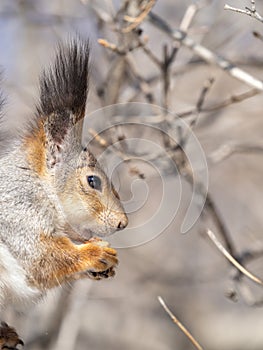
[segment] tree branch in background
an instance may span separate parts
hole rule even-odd
[[[149,0],[142,8],[142,10],[140,14],[135,18],[132,17],[127,15],[125,17],[124,15],[124,20],[131,23],[131,24],[124,28],[122,30],[123,33],[128,33],[135,29],[141,24],[148,14],[152,9],[155,4],[156,0]]]
[[[198,1],[187,8],[178,29],[173,29],[161,18],[149,11],[155,2],[148,1],[142,8],[140,1],[126,1],[126,2],[118,12],[118,16],[113,16],[110,20],[107,16],[107,22],[117,34],[118,40],[118,45],[112,44],[103,38],[98,42],[118,56],[125,68],[118,75],[119,84],[123,84],[129,75],[130,85],[135,92],[127,101],[134,101],[137,97],[143,98],[148,102],[158,104],[155,95],[154,83],[162,82],[161,99],[161,104],[166,110],[170,110],[169,96],[171,87],[172,72],[171,67],[176,58],[178,51],[182,46],[186,46],[202,59],[209,63],[215,64],[232,76],[253,87],[251,90],[231,96],[223,100],[207,106],[207,96],[213,85],[214,79],[210,78],[204,83],[194,107],[185,112],[175,113],[172,119],[165,112],[157,118],[153,118],[155,123],[162,125],[162,129],[169,128],[176,128],[176,121],[178,116],[182,118],[194,116],[189,125],[191,129],[196,125],[199,113],[210,112],[241,102],[254,96],[263,91],[263,82],[247,73],[188,37],[188,31],[198,10],[207,4],[207,1]],[[237,251],[227,226],[210,193],[207,194],[203,184],[199,180],[198,185],[199,194],[205,199],[204,216],[211,218],[224,242],[227,251],[240,265],[241,257]],[[160,137],[167,152],[176,164],[182,177],[192,186],[194,182],[193,174],[183,150],[184,146],[188,140],[187,135],[179,134],[179,147],[171,143],[169,138],[164,137],[163,132]],[[162,58],[157,57],[148,46],[148,36],[142,38],[139,26],[147,18],[153,24],[175,40],[169,51],[167,45],[163,45],[163,54]],[[133,53],[134,49],[141,50],[155,65],[158,71],[154,79],[147,79],[139,69]],[[254,152],[261,151],[260,146],[252,144],[248,148],[237,145],[230,147],[224,146],[211,156],[212,161],[219,162],[236,152]],[[114,149],[118,156],[128,163],[130,155],[118,149]],[[110,99],[109,102],[120,100],[120,85],[117,86],[114,100]],[[105,147],[105,141],[98,139],[94,130],[93,135],[101,146]],[[131,174],[140,175],[140,168],[135,170],[129,165]],[[123,27],[128,20],[133,26]],[[189,66],[189,61],[183,66],[186,71]],[[156,160],[159,155],[152,155],[151,160]],[[114,66],[111,61],[109,69],[110,72]],[[112,83],[108,88],[112,91]],[[107,88],[108,77],[105,84]],[[101,13],[97,8],[96,13]]]
[[[203,350],[203,348],[197,341],[193,336],[186,328],[171,311],[167,306],[162,297],[158,296],[158,300],[164,309],[171,318],[172,320],[178,327],[187,337],[195,347],[198,350]]]
[[[206,232],[207,235],[210,239],[215,245],[218,249],[233,266],[250,279],[254,282],[262,286],[263,286],[263,282],[261,279],[254,275],[245,268],[228,252],[216,237],[213,232],[209,229],[207,229]]]
[[[208,5],[211,1],[212,0],[198,0],[200,1],[195,1],[195,2],[189,5],[181,22],[180,26],[180,30],[184,32],[187,32],[191,25],[194,18],[199,10]]]
[[[215,103],[210,106],[204,107],[201,106],[199,112],[210,112],[215,111],[219,109],[224,108],[236,103],[239,103],[254,96],[255,96],[262,92],[256,89],[252,89],[248,91],[243,93],[233,95],[226,99],[220,102]],[[176,113],[181,118],[185,118],[197,113],[196,107],[194,108],[188,110],[188,111]]]
[[[175,40],[180,42],[191,50],[197,55],[203,59],[207,62],[211,64],[215,64],[233,77],[241,81],[246,84],[259,90],[263,91],[263,82],[259,80],[243,70],[237,67],[233,64],[228,61],[224,58],[214,53],[205,47],[201,45],[196,43],[194,40],[187,36],[182,31],[177,29],[173,29],[169,26],[167,22],[157,15],[151,12],[148,16],[150,22],[155,26],[166,33],[170,36]]]
[[[226,4],[225,3],[224,9],[227,10],[233,11],[235,12],[244,14],[254,18],[262,23],[263,23],[263,17],[256,11],[256,7],[255,0],[251,0],[251,8],[246,7],[244,10],[242,9],[237,8],[230,6]]]
[[[192,128],[196,125],[197,121],[199,115],[202,110],[203,105],[205,102],[206,97],[215,81],[215,79],[214,78],[210,78],[206,80],[200,93],[199,97],[197,101],[195,111],[196,109],[195,117],[190,123],[191,128]]]

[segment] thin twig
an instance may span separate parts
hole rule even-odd
[[[180,41],[176,43],[175,42],[170,54],[168,54],[168,49],[167,45],[164,45],[163,53],[163,61],[160,67],[161,68],[161,72],[163,83],[163,108],[168,111],[169,103],[169,95],[171,76],[172,76],[171,71],[171,67],[176,58],[178,52],[182,45]],[[201,7],[204,6],[204,1],[200,0],[195,3],[188,6],[183,17],[180,24],[179,29],[186,34],[189,29],[196,14]]]
[[[250,279],[256,283],[263,286],[263,282],[261,279],[254,275],[241,265],[223,246],[216,237],[213,232],[209,229],[207,229],[206,232],[208,236],[218,249],[226,258],[232,264],[242,273]]]
[[[256,7],[255,0],[251,0],[251,10],[252,12],[256,12]]]
[[[122,29],[122,32],[125,33],[131,32],[133,30],[138,27],[147,16],[155,4],[156,0],[149,0],[149,1],[145,6],[142,12],[136,18],[125,15],[124,18],[127,22],[130,22],[130,25]]]
[[[202,89],[196,104],[196,114],[195,118],[191,121],[190,125],[192,129],[195,125],[196,125],[198,117],[201,111],[207,95],[211,88],[215,80],[214,78],[210,78],[205,81],[205,82]]]
[[[161,62],[158,57],[156,57],[154,53],[149,49],[150,48],[146,46],[146,40],[143,41],[139,39],[141,46],[145,54],[150,58],[152,62],[154,62],[157,66],[159,69],[161,66]]]
[[[195,16],[200,9],[207,5],[208,1],[206,0],[199,0],[194,3],[190,4],[187,9],[182,20],[180,24],[180,30],[186,32],[187,32]]]
[[[235,246],[230,233],[227,226],[226,225],[210,193],[208,192],[206,197],[205,208],[209,211],[213,221],[216,225],[218,229],[220,234],[223,238],[226,246],[228,250],[232,256],[236,256],[236,251]]]
[[[98,39],[98,43],[102,46],[120,55],[124,55],[128,53],[124,50],[121,50],[121,49],[117,47],[118,46],[114,44],[109,42],[105,39],[100,39],[102,38]]]
[[[232,104],[241,102],[245,100],[257,95],[261,92],[257,89],[252,89],[248,91],[247,92],[234,95],[233,95],[221,102],[213,104],[213,105],[205,107],[202,107],[199,112],[208,112],[215,111],[222,108],[232,105]],[[189,117],[190,116],[196,113],[196,108],[192,108],[192,109],[186,111],[177,113],[177,115],[181,118]]]
[[[117,45],[109,42],[105,39],[99,38],[98,41],[99,44],[104,47],[111,50],[119,55],[126,55],[130,52],[137,49],[142,45],[141,41],[138,41],[138,43],[136,43],[136,45],[128,47],[129,48],[123,49],[119,48]]]
[[[192,128],[194,128],[196,124],[201,111],[202,111],[202,107],[205,101],[206,97],[212,86],[215,80],[214,78],[210,78],[206,80],[203,86],[197,101],[195,109],[196,110],[192,113],[196,115],[195,116],[191,121],[189,126],[192,127],[187,129],[186,135],[183,136],[183,140],[179,141],[184,144],[187,142],[187,141],[191,133]]]
[[[247,7],[245,9],[241,9],[230,6],[227,4],[225,4],[224,9],[247,15],[263,23],[263,18],[256,10],[255,1],[251,0],[251,9]]]
[[[192,343],[195,347],[195,348],[199,350],[203,350],[202,346],[201,346],[188,330],[185,327],[176,317],[167,306],[161,296],[158,296],[158,300],[164,309],[171,318],[172,320],[178,327],[187,337]]]
[[[172,48],[172,52],[168,53],[168,46],[165,44],[163,48],[163,61],[161,65],[162,78],[163,82],[163,102],[162,106],[164,110],[168,110],[169,105],[168,98],[169,100],[170,80],[171,75],[170,72],[171,66],[175,58],[178,49],[176,47]]]
[[[168,49],[167,45],[164,45],[164,49],[163,62],[161,66],[160,65],[161,70],[161,74],[163,78],[163,105],[164,109],[168,110],[168,102],[170,86],[171,72],[171,67],[177,55],[182,44],[179,40],[172,49],[170,54],[168,54]],[[184,32],[186,35],[198,10],[202,8],[207,1],[200,0],[195,3],[188,6],[182,19],[179,27],[180,31]]]
[[[214,78],[209,78],[205,83],[202,89],[198,100],[196,106],[197,111],[200,112],[204,103],[205,99],[205,98],[207,94],[210,90],[215,80]]]

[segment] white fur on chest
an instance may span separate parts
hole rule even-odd
[[[41,293],[38,289],[30,287],[27,283],[25,272],[19,264],[17,260],[13,257],[6,247],[0,243],[0,307],[3,308],[9,304],[20,306],[18,307],[35,302],[41,295]]]

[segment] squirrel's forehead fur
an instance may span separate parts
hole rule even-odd
[[[86,157],[88,161],[88,166],[91,167],[96,167],[97,163],[97,160],[92,153],[88,150],[84,153],[86,153]]]

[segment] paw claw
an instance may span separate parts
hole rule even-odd
[[[110,268],[104,271],[98,272],[90,271],[90,270],[85,273],[88,277],[94,280],[97,280],[106,279],[115,275],[115,272],[113,267]]]
[[[85,269],[83,273],[90,278],[95,280],[99,280],[105,278],[111,277],[115,275],[114,269],[118,263],[117,253],[115,249],[109,247],[107,242],[97,239],[93,239],[80,246],[80,251],[81,257],[86,263]]]
[[[18,350],[17,346],[20,345],[24,346],[24,342],[19,338],[14,328],[8,326],[8,324],[4,322],[1,322],[0,329],[0,349]]]

